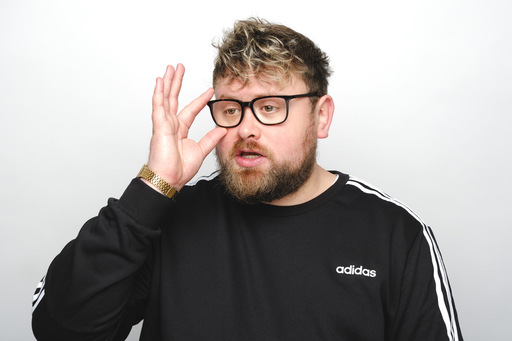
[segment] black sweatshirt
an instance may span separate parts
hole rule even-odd
[[[462,340],[457,315],[442,258],[431,230],[411,211],[398,201],[358,180],[338,172],[338,181],[317,198],[297,206],[244,205],[227,195],[215,176],[186,187],[172,200],[157,193],[137,179],[133,180],[119,200],[111,199],[98,215],[85,224],[76,239],[69,243],[52,263],[38,290],[34,301],[33,330],[38,340],[124,340],[133,325],[144,319],[141,341],[177,340]]]

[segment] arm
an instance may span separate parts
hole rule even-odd
[[[124,332],[126,337],[132,325],[141,320],[143,310],[151,276],[151,244],[159,235],[159,225],[163,211],[170,209],[171,201],[150,189],[139,180],[134,180],[119,201],[110,198],[108,205],[102,209],[97,217],[90,220],[83,226],[77,238],[67,245],[51,264],[44,282],[42,297],[35,308],[33,316],[33,330],[38,340],[108,340],[110,336]],[[115,338],[120,341],[125,338]]]
[[[401,284],[397,289],[396,297],[398,298],[397,311],[389,340],[438,340],[463,341],[457,314],[446,271],[441,254],[431,229],[424,225],[416,237],[408,253],[401,271]]]
[[[123,340],[132,326],[142,319],[141,308],[144,304],[151,276],[150,263],[146,260],[151,256],[152,244],[160,235],[160,224],[172,206],[172,201],[158,193],[137,178],[129,186],[119,201],[110,198],[107,206],[100,211],[99,215],[85,224],[76,239],[68,244],[52,263],[47,274],[43,290],[33,314],[33,330],[38,340]],[[225,129],[215,128],[197,143],[187,138],[189,128],[195,117],[213,95],[213,90],[209,89],[186,107],[177,115],[178,101],[184,70],[181,64],[175,69],[169,66],[163,78],[157,78],[153,99],[153,111],[152,116],[153,128],[148,165],[155,173],[179,190],[196,174],[205,157],[225,134]]]

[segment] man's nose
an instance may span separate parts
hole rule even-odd
[[[247,139],[252,138],[256,140],[260,139],[261,133],[261,129],[263,126],[257,119],[255,115],[250,107],[244,107],[244,113],[243,118],[239,126],[237,127],[239,136],[243,139]]]

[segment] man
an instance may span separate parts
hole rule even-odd
[[[177,114],[178,100],[184,69],[182,65],[167,68],[165,75],[157,80],[153,97],[153,131],[148,162],[118,200],[111,199],[98,215],[85,224],[77,237],[54,259],[34,299],[33,330],[38,340],[124,340],[133,325],[145,319],[140,340],[462,340],[446,272],[431,230],[404,205],[366,184],[342,173],[326,171],[316,163],[316,140],[327,137],[334,110],[333,100],[327,93],[327,80],[330,74],[327,56],[307,38],[287,27],[252,19],[238,22],[218,48],[213,79],[214,89],[209,89]],[[188,130],[197,114],[207,104],[217,126],[197,143],[187,138]],[[187,184],[197,172],[206,155],[215,148],[221,171],[194,184]]]

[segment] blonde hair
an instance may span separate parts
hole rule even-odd
[[[218,44],[214,44],[218,51],[214,66],[213,79],[214,87],[222,78],[230,81],[236,79],[246,83],[250,75],[267,77],[279,82],[286,81],[293,73],[305,82],[311,92],[321,95],[327,94],[328,78],[331,73],[328,56],[321,50],[307,37],[283,25],[276,24],[257,18],[248,18],[250,19],[235,22],[233,29],[225,33],[222,41]]]

